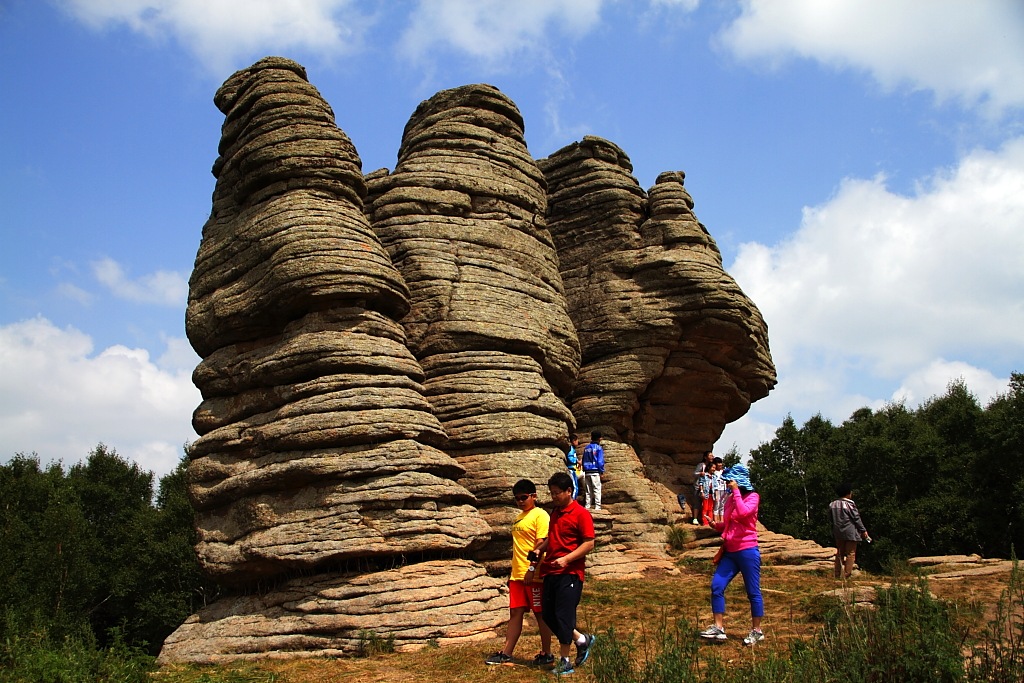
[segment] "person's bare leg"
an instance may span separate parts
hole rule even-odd
[[[526,608],[512,608],[510,611],[510,616],[507,628],[505,645],[503,651],[508,656],[512,656],[517,643],[521,635]]]
[[[552,636],[552,632],[539,613],[534,613],[537,622],[541,640],[541,648],[542,654],[551,654]]]

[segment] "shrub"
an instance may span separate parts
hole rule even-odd
[[[671,549],[679,551],[685,549],[686,544],[692,540],[692,532],[682,525],[673,525],[668,527],[666,534],[666,541]]]
[[[379,635],[372,630],[364,629],[359,631],[357,649],[356,655],[362,657],[370,657],[375,655],[393,653],[395,650],[395,639],[394,634],[389,634],[387,637]]]
[[[1024,577],[1014,556],[1014,563],[1007,589],[1002,594],[996,606],[996,614],[978,643],[974,644],[967,662],[968,680],[998,683],[1015,683],[1024,680]]]

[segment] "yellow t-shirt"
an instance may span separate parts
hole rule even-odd
[[[527,512],[521,512],[516,518],[512,526],[513,554],[512,561],[511,580],[522,581],[530,564],[527,559],[527,554],[534,549],[538,541],[547,537],[550,518],[548,513],[540,507],[535,507]]]

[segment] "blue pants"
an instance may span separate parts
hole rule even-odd
[[[742,574],[745,588],[750,604],[752,617],[764,617],[764,607],[760,587],[760,578],[761,560],[759,548],[755,547],[735,552],[725,552],[722,557],[717,567],[711,583],[711,606],[714,614],[725,614],[725,589],[738,572]]]
[[[578,480],[576,472],[574,468],[569,468],[568,472],[572,481],[572,496],[574,500],[579,497],[579,487]]]

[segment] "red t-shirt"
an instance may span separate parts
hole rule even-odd
[[[555,567],[550,561],[571,553],[586,541],[595,538],[593,519],[589,511],[573,499],[568,506],[560,510],[556,509],[551,514],[548,537],[549,542],[541,571],[542,575],[553,574],[574,574],[583,580],[585,565],[585,555],[574,560],[564,568]]]

